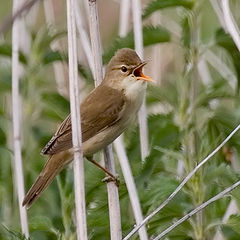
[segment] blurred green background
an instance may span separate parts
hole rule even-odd
[[[147,87],[147,102],[150,152],[144,163],[141,162],[137,121],[124,133],[124,141],[138,191],[144,216],[153,211],[177,186],[186,175],[229,134],[240,121],[239,87],[240,75],[240,55],[231,37],[225,33],[213,8],[221,1],[216,1],[213,6],[209,0],[142,0],[143,31],[145,59],[150,61],[145,72],[155,80],[157,84]],[[56,23],[46,24],[46,10],[41,0],[24,18],[26,28],[20,33],[21,45],[20,59],[22,72],[20,82],[20,88],[22,104],[22,152],[26,191],[30,187],[40,172],[46,159],[39,154],[43,146],[47,143],[59,124],[69,112],[67,54],[66,3],[61,0],[52,0]],[[182,191],[158,214],[147,224],[149,238],[157,235],[174,221],[238,180],[240,169],[239,155],[240,151],[240,135],[238,132],[186,185]],[[12,164],[13,155],[12,146],[11,87],[11,28],[0,36],[0,239],[25,239],[21,234],[17,197]],[[73,179],[72,166],[61,173],[28,212],[30,233],[30,239],[38,240],[63,239],[75,239]],[[222,239],[233,240],[240,239],[240,217],[238,208],[240,203],[240,189],[236,189],[231,194],[211,205],[184,223],[168,235],[168,239],[177,240],[218,240]],[[89,239],[110,239],[106,185],[101,181],[105,174],[85,160],[87,218]],[[103,46],[103,62],[107,63],[116,50],[123,47],[134,47],[131,15],[127,37],[118,38],[120,0],[98,0],[101,37]],[[116,166],[121,182],[119,189],[123,235],[127,234],[135,223],[125,183],[116,156]],[[79,41],[79,75],[81,79],[81,95],[82,99],[93,87],[93,78]],[[1,22],[11,13],[11,1],[1,0],[0,16]],[[240,1],[230,0],[230,7],[236,22],[240,27]],[[63,87],[57,87],[54,65],[59,64],[63,72]],[[88,29],[86,11],[83,11],[84,27]],[[58,47],[53,50],[51,48],[57,41]],[[137,234],[130,239],[138,239]],[[83,10],[83,1],[79,1]]]

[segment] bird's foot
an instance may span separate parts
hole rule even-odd
[[[103,180],[102,178],[102,182],[106,182],[106,183],[110,182],[114,182],[115,183],[117,187],[119,187],[120,181],[119,176],[117,175],[113,176],[106,176]]]

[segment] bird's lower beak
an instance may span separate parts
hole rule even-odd
[[[144,62],[142,63],[133,70],[133,74],[137,79],[138,80],[142,80],[152,82],[154,81],[149,77],[144,75],[142,71],[143,66],[147,64],[147,62]]]

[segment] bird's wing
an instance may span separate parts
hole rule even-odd
[[[126,100],[123,93],[119,91],[101,84],[100,86],[90,93],[81,105],[81,117],[82,139],[83,142],[89,139],[106,128],[116,123],[121,117],[125,107]],[[42,154],[55,154],[62,151],[66,150],[72,147],[72,139],[71,118],[69,114],[68,116],[62,123],[55,134],[42,150]]]

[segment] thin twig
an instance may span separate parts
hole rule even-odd
[[[19,83],[20,75],[19,52],[19,45],[20,23],[20,19],[19,21],[14,22],[12,30],[12,110],[13,130],[14,152],[14,159],[13,166],[14,164],[15,182],[18,196],[18,200],[20,215],[20,219],[22,232],[27,239],[29,237],[28,222],[26,208],[22,206],[22,202],[24,198],[24,181],[22,165],[21,144],[21,129],[20,108],[20,104],[21,100],[19,94]],[[14,14],[19,5],[21,1],[17,0],[13,0],[13,12]]]
[[[165,230],[155,238],[152,240],[158,240],[165,236],[179,225],[188,219],[192,216],[200,211],[205,208],[212,203],[220,199],[225,195],[233,190],[240,185],[240,181],[238,181],[232,185],[213,197],[207,201],[200,205],[189,213],[187,214]]]
[[[143,58],[143,40],[142,29],[141,8],[141,4],[139,0],[132,0],[132,11],[133,17],[134,35],[134,39],[135,49],[142,60]],[[143,103],[139,111],[138,116],[140,135],[141,153],[142,161],[144,161],[149,152],[148,147],[148,136],[147,117],[147,113],[146,109],[145,96],[144,97]]]
[[[169,197],[156,209],[141,222],[142,223],[138,225],[122,240],[126,240],[128,239],[140,228],[145,224],[155,215],[171,201],[172,199],[183,187],[198,170],[203,165],[220,150],[232,137],[240,128],[240,123],[224,140],[221,144],[216,147],[212,152],[193,169],[179,185],[174,191],[175,192],[171,193]]]
[[[222,6],[223,14],[225,21],[226,27],[229,33],[233,39],[239,51],[240,51],[240,33],[236,23],[235,22],[231,13],[229,6],[229,1],[227,0],[222,0]]]
[[[30,1],[25,1],[21,6],[17,8],[13,15],[8,16],[0,27],[0,35],[9,28],[10,28],[16,19],[21,16],[24,12],[29,11],[34,4],[40,0],[28,0]]]
[[[87,231],[85,203],[84,172],[84,162],[82,152],[82,137],[81,130],[80,107],[80,101],[79,92],[78,75],[77,52],[76,37],[75,14],[75,0],[67,0],[67,15],[68,37],[68,42],[69,64],[69,74],[70,96],[71,117],[72,131],[72,138],[74,154],[74,180],[75,196],[76,214],[77,236],[77,240],[87,240]]]
[[[102,55],[100,35],[97,9],[96,0],[89,0],[89,14],[90,34],[91,40],[92,50],[94,61],[94,66],[95,86],[99,85],[103,79],[102,62]],[[114,182],[107,182],[108,196],[108,201],[109,209],[111,240],[120,240],[122,237],[121,227],[120,208],[118,192],[118,188]],[[111,145],[104,149],[105,162],[105,166],[107,170],[111,171],[115,176],[115,171],[114,160]]]

